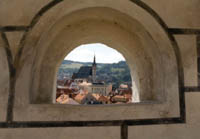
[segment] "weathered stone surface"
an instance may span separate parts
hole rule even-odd
[[[1,94],[0,101],[0,121],[5,121],[6,117],[6,111],[8,98],[9,86],[9,77],[8,68],[6,56],[4,49],[1,46],[0,49],[0,66],[1,64],[0,69],[0,87],[1,85],[0,90],[0,96]]]
[[[198,19],[200,16],[199,9],[200,1],[198,0],[182,1],[184,0],[175,0],[159,1],[159,2],[156,0],[141,0],[145,3],[150,7],[157,12],[160,17],[164,20],[169,27],[174,28],[200,28],[200,20]]]
[[[29,25],[31,21],[37,12],[40,12],[38,11],[52,0],[44,0],[40,1],[30,0],[25,0],[15,1],[9,0],[7,1],[0,1],[0,26],[17,25],[17,26],[24,25]]]
[[[154,138],[161,139],[159,138],[166,139],[194,139],[199,138],[199,130],[198,130],[200,127],[200,111],[199,113],[200,106],[199,101],[200,97],[200,93],[198,92],[196,93],[192,93],[186,94],[186,109],[187,117],[186,124],[178,124],[166,125],[162,125],[142,126],[137,126],[129,127],[129,137],[130,139],[134,138],[145,139]]]
[[[197,86],[197,79],[198,75],[197,70],[197,44],[196,35],[176,35],[176,39],[179,46],[181,52],[181,56],[183,64],[184,72],[184,76],[185,86]]]
[[[4,44],[2,39],[0,37],[0,121],[5,121],[6,117],[6,111],[8,98],[9,86],[9,71],[8,66],[6,53],[4,48],[3,47]]]
[[[22,48],[15,62],[17,70],[15,89],[14,114],[14,121],[57,121],[70,120],[74,121],[111,120],[141,119],[146,118],[164,118],[179,117],[179,93],[184,94],[178,90],[183,90],[184,86],[194,86],[194,89],[198,90],[197,85],[197,59],[196,38],[195,34],[180,35],[166,34],[167,28],[161,25],[155,14],[148,12],[150,6],[164,21],[168,27],[177,28],[192,28],[200,29],[200,14],[199,10],[200,4],[200,0],[189,0],[191,1],[175,0],[162,1],[154,0],[143,0],[149,7],[146,7],[138,1],[146,10],[128,0],[65,0],[48,10],[46,9],[36,17],[30,29],[27,33],[21,46],[18,45],[23,32],[18,32],[15,30],[6,33],[10,45],[13,58],[18,51],[18,47]],[[50,104],[55,96],[55,80],[57,69],[62,59],[74,48],[81,44],[90,43],[99,42],[104,43],[120,51],[125,57],[131,69],[131,74],[135,82],[134,89],[138,91],[135,94],[139,100],[146,101],[144,103],[116,106],[82,106],[60,105]],[[199,138],[200,118],[200,92],[188,92],[185,99],[186,105],[186,123],[182,124],[135,126],[129,127],[128,138],[147,139],[151,138],[160,139],[194,139]],[[39,129],[35,128],[31,129],[0,129],[0,139],[40,138],[49,139],[59,138],[80,139],[88,139],[93,138],[98,139],[102,139],[120,138],[120,127],[76,127],[72,128],[53,128]],[[10,25],[24,26],[28,26],[33,18],[39,10],[50,2],[50,0],[23,0],[19,1],[3,0],[0,3],[0,31],[6,31],[2,27]],[[9,88],[9,72],[6,53],[3,47],[4,43],[0,36],[0,121],[6,121],[6,111]],[[180,54],[182,61],[177,61],[176,57]],[[179,48],[174,44],[173,37],[175,37]],[[184,72],[182,76],[182,68]]]
[[[0,138],[3,139],[35,139],[39,138],[46,139],[103,139],[120,139],[120,131],[119,127],[74,127],[72,128],[55,128],[37,129],[36,128],[30,129],[0,129]]]
[[[19,51],[19,45],[21,40],[24,33],[25,32],[8,32],[6,33],[7,39],[8,39],[12,54],[13,58],[14,60],[15,58],[15,54],[16,56],[18,49]]]

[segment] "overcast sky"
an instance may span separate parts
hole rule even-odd
[[[96,56],[96,62],[99,63],[116,63],[123,60],[123,61],[125,60],[123,56],[117,51],[116,50],[109,47],[103,44],[99,43],[93,43],[95,44],[90,44],[82,45],[76,48],[68,54],[65,58],[65,60],[79,61],[82,62],[93,62],[94,53]]]

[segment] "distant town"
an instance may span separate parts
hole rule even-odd
[[[62,104],[83,105],[107,104],[122,104],[131,103],[132,101],[132,96],[131,81],[130,72],[127,65],[126,65],[125,61],[120,63],[122,65],[121,68],[122,69],[118,68],[121,72],[114,70],[118,74],[122,73],[122,75],[124,71],[124,76],[117,80],[117,77],[113,77],[110,72],[110,77],[104,73],[98,72],[99,73],[97,76],[98,67],[96,61],[96,57],[94,56],[93,62],[91,66],[87,65],[80,66],[80,68],[71,74],[69,73],[65,70],[64,75],[62,70],[62,72],[58,74],[56,96],[56,103]],[[105,71],[109,71],[109,67],[104,66],[102,69]],[[127,69],[129,73],[127,75]],[[114,66],[117,67],[121,67],[119,66]]]

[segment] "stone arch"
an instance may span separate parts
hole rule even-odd
[[[172,64],[171,69],[166,69],[163,63],[163,56],[165,56],[161,50],[166,46],[158,45],[157,43],[142,24],[129,16],[111,8],[99,7],[88,8],[77,11],[65,16],[51,27],[51,30],[47,32],[47,34],[43,36],[37,45],[36,56],[34,60],[35,62],[33,69],[34,78],[32,83],[33,85],[31,91],[33,102],[40,103],[49,103],[53,101],[52,91],[56,88],[52,88],[55,83],[55,73],[57,65],[55,61],[60,61],[66,53],[68,53],[74,48],[81,44],[97,42],[105,43],[121,52],[125,57],[130,67],[132,77],[134,81],[133,86],[135,90],[133,97],[136,98],[135,102],[157,100],[162,101],[166,99],[164,96],[166,89],[166,81],[167,70],[174,70],[173,73],[177,76],[175,56],[173,61],[171,58],[167,62]],[[165,52],[172,51],[168,46]],[[48,91],[48,94],[44,93]]]
[[[72,3],[62,2],[58,6],[51,8],[54,10],[47,10],[45,9],[48,5],[41,10],[37,15],[43,15],[42,18],[33,18],[38,20],[32,21],[30,25],[30,29],[24,36],[21,45],[20,54],[18,58],[16,58],[17,64],[19,66],[17,72],[19,76],[28,64],[29,68],[27,73],[31,72],[29,77],[27,79],[31,80],[30,86],[27,86],[30,94],[29,99],[30,97],[32,103],[48,103],[52,102],[52,96],[49,96],[47,100],[38,99],[37,98],[38,102],[36,102],[36,97],[38,93],[38,86],[34,84],[34,80],[40,77],[38,73],[41,67],[37,67],[41,61],[40,57],[44,56],[45,51],[46,47],[44,45],[48,46],[50,41],[45,44],[44,40],[51,40],[55,39],[58,34],[62,32],[61,21],[66,17],[77,11],[93,8],[104,8],[111,9],[107,17],[104,14],[104,18],[108,18],[112,13],[111,11],[117,11],[123,15],[127,15],[128,19],[137,21],[142,26],[148,36],[149,34],[148,41],[141,41],[145,46],[149,42],[154,43],[156,47],[157,53],[160,58],[160,63],[166,63],[163,67],[162,64],[156,64],[161,66],[157,69],[153,68],[155,73],[163,76],[161,78],[156,80],[156,84],[159,86],[163,85],[163,87],[157,87],[155,88],[161,91],[152,91],[153,93],[158,92],[154,95],[149,95],[152,96],[143,100],[140,97],[140,100],[145,101],[152,101],[153,99],[161,101],[169,99],[175,95],[177,98],[177,93],[172,94],[171,92],[179,92],[182,85],[183,85],[180,78],[183,78],[181,63],[180,55],[173,36],[169,35],[165,27],[167,27],[157,14],[150,10],[152,8],[146,7],[141,3],[127,1],[122,3],[119,2],[114,5],[110,5],[108,1],[99,1],[95,3],[91,3],[87,0],[85,3],[77,6],[69,6]],[[130,22],[126,19],[127,22],[120,25],[122,27],[126,26],[128,30],[135,25]],[[61,14],[56,14],[62,9],[68,5],[69,8],[63,12],[59,12]],[[53,33],[52,29],[58,30]],[[16,82],[20,84],[21,80],[19,80]],[[146,56],[154,54],[152,52]],[[169,77],[167,73],[172,73]],[[169,80],[174,80],[170,84]],[[123,20],[122,18],[118,18],[119,20]],[[170,68],[166,66],[166,65],[170,65]],[[22,91],[20,94],[23,95]],[[38,54],[40,56],[37,58]],[[159,72],[162,71],[162,74]],[[44,12],[46,12],[44,16]],[[159,63],[159,59],[157,62]],[[137,31],[140,32],[140,30]]]

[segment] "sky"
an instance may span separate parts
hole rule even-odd
[[[122,55],[122,54],[118,52],[118,51],[103,44],[99,43],[94,43],[92,44],[88,44],[80,45],[80,46],[76,48],[68,54],[65,58],[65,60],[69,60],[83,62],[93,62],[93,58],[95,54],[96,57],[96,63],[116,63],[120,61],[125,61],[125,59]]]

